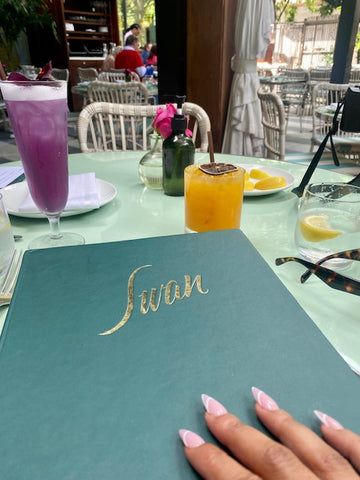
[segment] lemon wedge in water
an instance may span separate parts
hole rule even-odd
[[[328,215],[324,214],[317,215],[310,215],[301,220],[299,224],[301,232],[303,236],[307,241],[314,242],[318,242],[335,238],[342,233],[342,232],[331,229],[328,223]]]

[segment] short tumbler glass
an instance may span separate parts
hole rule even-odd
[[[245,170],[239,167],[228,173],[213,175],[206,173],[200,169],[198,163],[185,168],[184,177],[185,189],[184,193],[185,197],[185,232],[188,233],[227,229],[236,229],[240,228],[241,215],[243,200],[245,174]]]
[[[313,262],[317,262],[322,258],[333,253],[351,249],[360,248],[360,187],[343,183],[323,183],[319,184],[309,184],[305,189],[302,197],[299,202],[297,222],[295,232],[295,242],[300,255],[304,258]],[[335,259],[328,262],[335,266],[341,267],[347,264],[346,260]]]

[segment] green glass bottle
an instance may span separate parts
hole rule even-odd
[[[165,195],[178,196],[184,196],[184,169],[189,165],[194,164],[194,158],[195,148],[191,138],[187,136],[185,132],[187,127],[187,120],[185,116],[179,113],[174,115],[171,122],[172,134],[163,141],[163,187]]]

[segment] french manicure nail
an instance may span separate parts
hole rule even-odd
[[[199,447],[199,446],[204,444],[205,442],[200,436],[193,432],[185,429],[180,429],[179,431],[179,435],[183,443],[186,447],[193,448]]]
[[[339,423],[339,422],[328,415],[320,411],[314,409],[314,413],[319,420],[325,425],[335,430],[340,430],[345,428]]]
[[[274,410],[278,410],[279,408],[276,402],[269,396],[264,392],[256,387],[252,387],[252,393],[256,402],[262,407],[267,410],[274,411]]]
[[[207,412],[215,416],[220,416],[226,414],[227,412],[226,408],[219,402],[213,398],[205,394],[201,394],[201,398],[204,406]]]

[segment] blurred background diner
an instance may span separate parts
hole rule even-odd
[[[158,62],[157,55],[157,45],[155,44],[153,44],[150,49],[149,54],[146,60],[146,65],[148,65],[157,66],[157,60]]]
[[[118,52],[115,58],[115,69],[127,69],[132,72],[136,72],[141,79],[145,75],[146,69],[144,66],[142,59],[139,53],[139,49],[140,43],[138,38],[133,35],[129,35],[126,40],[125,46],[122,50]]]

